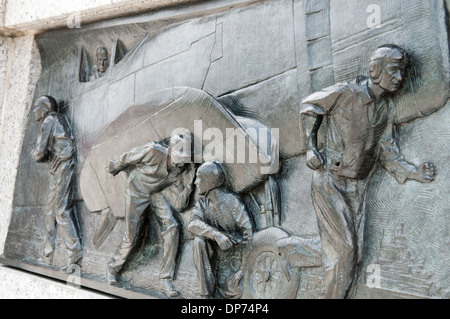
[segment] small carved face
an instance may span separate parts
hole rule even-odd
[[[101,52],[97,54],[97,57],[96,64],[99,71],[99,72],[103,73],[107,70],[108,64],[108,55],[106,51],[101,51]]]
[[[34,115],[35,115],[36,121],[40,121],[44,119],[46,114],[47,114],[49,110],[45,108],[40,104],[42,103],[36,102],[35,105],[35,107],[33,111]]]
[[[210,186],[209,184],[206,177],[201,171],[197,171],[196,176],[195,182],[194,183],[196,186],[199,194],[202,195],[206,194],[211,188],[211,184]]]
[[[191,140],[189,135],[179,134],[174,134],[170,139],[170,148],[169,146],[171,162],[179,168],[183,168],[187,164],[192,163],[191,148]]]
[[[225,176],[223,170],[214,162],[208,162],[201,165],[198,169],[196,174],[196,178],[194,184],[196,185],[198,193],[201,195],[205,195],[209,191],[223,186],[225,182]]]
[[[384,66],[382,72],[380,76],[381,80],[379,84],[383,89],[391,93],[398,91],[402,86],[405,74],[405,70],[404,66],[399,63],[393,62],[387,62]]]

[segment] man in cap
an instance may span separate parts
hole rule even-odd
[[[48,162],[50,167],[51,180],[50,185],[50,193],[48,197],[45,214],[46,236],[44,247],[44,260],[51,264],[55,247],[56,229],[56,225],[58,225],[58,231],[61,233],[68,252],[68,257],[67,264],[60,269],[63,271],[72,271],[71,267],[81,259],[82,251],[78,224],[73,204],[73,186],[75,175],[75,146],[73,141],[72,130],[65,116],[58,113],[58,105],[55,99],[50,96],[43,96],[38,98],[35,104],[34,113],[37,121],[42,123],[35,147],[31,153],[31,157],[37,162]]]
[[[216,290],[216,276],[211,259],[218,250],[225,251],[239,245],[243,245],[241,266],[239,270],[229,278],[225,297],[240,298],[239,283],[243,277],[247,263],[246,259],[253,235],[252,225],[245,206],[237,195],[229,191],[225,186],[225,174],[220,164],[216,162],[208,162],[201,165],[197,171],[195,183],[198,192],[202,197],[197,201],[187,229],[196,236],[193,247],[194,253],[194,261],[197,271],[201,297],[213,298]]]
[[[327,298],[344,298],[349,296],[350,289],[355,282],[357,265],[361,261],[365,212],[364,207],[367,187],[377,163],[381,163],[384,168],[393,175],[401,184],[408,180],[413,180],[423,183],[433,182],[436,171],[434,163],[423,163],[418,167],[406,161],[400,152],[396,138],[392,96],[401,88],[409,62],[409,56],[403,49],[395,45],[388,44],[377,48],[370,61],[370,78],[361,76],[347,83],[340,83],[309,96],[302,101],[301,116],[312,116],[316,121],[307,133],[309,148],[306,165],[314,171],[312,185],[312,197],[318,223],[322,244],[325,274],[323,279]],[[319,151],[318,140],[318,133],[323,121],[326,121],[324,148]]]
[[[123,270],[132,255],[133,249],[137,244],[143,231],[147,213],[153,213],[161,228],[161,234],[163,241],[163,258],[160,269],[160,286],[164,293],[171,297],[176,297],[179,293],[173,286],[173,281],[179,242],[179,226],[175,216],[175,211],[182,212],[188,206],[193,187],[193,182],[195,175],[195,168],[192,163],[191,146],[191,138],[189,134],[177,134],[172,136],[168,147],[162,143],[150,142],[122,154],[118,160],[111,161],[107,170],[115,176],[122,171],[126,171],[127,175],[126,190],[126,209],[125,214],[126,232],[121,245],[109,264],[108,275],[109,284],[118,284],[118,277]]]

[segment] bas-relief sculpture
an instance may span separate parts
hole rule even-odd
[[[22,156],[24,172],[31,165],[28,160],[51,161],[49,189],[40,191],[49,203],[33,215],[36,220],[35,238],[42,238],[44,249],[38,252],[28,247],[40,246],[39,240],[18,235],[23,198],[17,194],[17,205],[5,251],[7,258],[20,259],[48,269],[56,267],[69,271],[77,264],[86,278],[92,278],[96,289],[107,290],[111,287],[171,298],[355,298],[366,294],[363,268],[367,242],[373,235],[366,222],[368,197],[379,162],[401,185],[409,180],[431,185],[438,176],[433,156],[417,166],[406,161],[399,148],[398,125],[417,116],[403,105],[423,90],[418,86],[438,82],[439,74],[421,71],[422,82],[417,80],[418,66],[432,63],[416,49],[410,51],[400,46],[415,47],[407,41],[399,45],[381,45],[391,39],[390,33],[374,35],[368,62],[357,70],[364,74],[346,82],[328,80],[329,67],[321,65],[314,54],[315,42],[308,24],[315,15],[330,19],[332,1],[286,1],[282,0],[250,5],[201,17],[183,18],[182,23],[161,20],[161,30],[152,24],[116,26],[100,31],[95,28],[75,34],[63,58],[54,63],[46,36],[40,40],[43,60],[53,67],[43,73],[36,91],[36,119],[42,123],[35,150]],[[256,55],[247,57],[256,67],[273,54],[279,59],[263,68],[236,67],[226,61],[240,61],[239,48],[231,50],[230,34],[244,41],[247,33],[234,34],[230,24],[243,17],[257,16],[274,27],[255,25],[254,31],[273,39],[277,52],[270,52],[260,42],[246,41],[243,50]],[[364,61],[365,52],[351,53],[339,49],[335,52],[337,79],[341,78],[343,66],[338,63],[351,57]],[[429,104],[418,107],[420,115],[433,113],[442,107],[439,96],[432,96]],[[349,40],[335,33],[338,28],[332,23],[329,37],[336,40],[330,52]],[[39,92],[50,92],[65,108],[58,112],[56,99]],[[111,45],[111,57],[103,44],[109,36]],[[26,139],[33,139],[36,128],[31,126]],[[64,41],[64,31],[49,42]],[[418,8],[432,17],[434,8]],[[310,89],[307,93],[306,75],[311,75]],[[241,158],[238,150],[241,145],[247,157]],[[101,41],[83,40],[86,34]],[[413,29],[409,24],[403,27],[406,34]],[[310,70],[304,65],[309,54]],[[61,251],[66,251],[69,257],[61,257]],[[56,84],[53,79],[66,78]],[[278,87],[286,86],[282,94]]]
[[[219,249],[225,251],[237,246],[244,247],[251,245],[253,230],[250,218],[245,206],[237,195],[224,188],[225,182],[225,174],[219,163],[213,162],[208,162],[201,165],[197,170],[195,184],[202,198],[198,200],[192,213],[188,226],[188,230],[195,235],[193,248],[194,260],[197,271],[201,296],[208,298],[215,297],[216,280],[211,260]],[[239,290],[239,284],[246,270],[248,253],[241,250],[242,260],[239,270],[228,279],[228,285],[224,293],[226,297],[238,297],[243,294]]]
[[[395,133],[395,126],[392,114],[392,105],[391,96],[401,88],[409,61],[409,55],[401,48],[394,45],[383,45],[376,50],[370,61],[370,78],[360,77],[353,81],[336,85],[313,94],[302,101],[301,115],[311,116],[316,119],[310,133],[311,139],[306,165],[313,170],[312,195],[320,232],[325,273],[326,296],[330,298],[343,298],[347,296],[355,277],[357,264],[362,258],[364,223],[365,218],[364,205],[370,176],[377,160],[401,183],[410,180],[426,183],[433,182],[436,172],[434,164],[427,162],[418,167],[406,161],[400,152]],[[318,131],[324,119],[327,123],[327,128],[324,149],[319,151],[317,140]]]
[[[60,269],[64,271],[69,270],[81,259],[82,253],[81,238],[79,233],[79,229],[76,212],[73,203],[73,191],[75,176],[75,147],[71,128],[66,117],[58,113],[58,105],[55,99],[49,96],[41,96],[36,102],[34,108],[34,113],[37,121],[41,122],[40,133],[37,138],[36,145],[31,153],[31,158],[37,162],[48,162],[51,178],[50,191],[44,213],[46,236],[43,251],[43,260],[47,263],[52,264],[57,230],[61,233],[68,251],[67,263]]]
[[[108,67],[108,50],[104,47],[99,47],[96,51],[95,55],[96,59],[95,61],[95,65],[92,70],[92,74],[91,75],[90,80],[94,80],[99,78],[105,75],[105,73]]]
[[[193,179],[195,172],[191,153],[182,153],[176,150],[177,144],[183,144],[185,139],[191,140],[189,136],[176,135],[171,137],[169,147],[152,142],[133,149],[121,155],[120,159],[111,161],[108,168],[109,173],[116,175],[122,171],[127,171],[127,178],[125,192],[125,211],[126,231],[123,241],[109,265],[108,274],[108,280],[110,284],[117,284],[117,277],[136,245],[143,227],[147,227],[148,218],[144,212],[148,209],[155,215],[161,229],[161,235],[163,239],[163,260],[160,271],[161,289],[170,297],[178,297],[178,292],[173,288],[172,281],[174,277],[176,258],[179,242],[179,226],[174,216],[175,212],[183,212],[189,203],[189,199],[193,189]]]

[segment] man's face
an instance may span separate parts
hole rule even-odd
[[[206,194],[210,189],[210,186],[207,181],[205,177],[202,172],[198,171],[197,170],[195,182],[194,183],[196,186],[199,194],[202,195]]]
[[[383,89],[391,93],[398,91],[402,86],[404,78],[405,69],[400,63],[394,62],[387,62],[384,66],[381,75],[381,81],[379,84]]]
[[[97,55],[97,59],[96,64],[99,71],[99,72],[103,73],[106,71],[108,64],[108,56],[106,52],[104,51],[101,52],[101,53]]]
[[[172,150],[170,154],[170,162],[173,169],[175,173],[179,173],[183,171],[187,167],[186,162],[187,161],[176,152]]]
[[[40,121],[44,119],[45,116],[48,111],[42,107],[40,103],[36,103],[35,106],[34,111],[33,111],[35,115],[36,121]]]
[[[190,153],[190,140],[182,137],[172,137],[170,141],[170,158],[173,165],[179,168],[183,168],[188,164],[192,163],[192,159]]]

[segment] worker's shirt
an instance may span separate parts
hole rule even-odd
[[[213,239],[213,234],[216,229],[231,238],[236,243],[250,243],[252,236],[252,225],[249,216],[245,207],[237,195],[223,189],[214,189],[207,196],[202,197],[198,200],[192,212],[188,228],[194,234],[198,236]],[[214,200],[211,200],[211,195],[214,195]]]
[[[32,158],[37,162],[46,161],[50,162],[52,175],[61,162],[72,158],[74,154],[75,150],[71,128],[65,116],[58,114],[55,112],[49,112],[46,116],[42,123],[39,135],[38,136],[35,148],[32,153]]]
[[[368,177],[378,160],[380,160],[384,167],[395,176],[400,183],[404,182],[408,176],[416,167],[404,160],[400,152],[395,135],[395,127],[392,109],[392,101],[389,97],[375,101],[369,93],[368,84],[370,80],[364,77],[359,77],[355,80],[347,83],[341,83],[312,94],[302,101],[301,115],[316,116],[325,116],[326,122],[326,138],[323,152],[326,158],[326,169],[337,172],[341,176],[361,180]]]
[[[128,173],[128,185],[132,190],[136,190],[148,195],[160,191],[174,182],[170,180],[168,165],[169,156],[167,147],[157,143],[151,142],[135,148],[121,155],[119,160],[123,166],[127,167]]]

